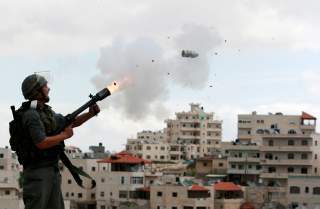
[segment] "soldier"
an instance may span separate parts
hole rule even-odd
[[[55,113],[47,104],[49,101],[49,93],[50,89],[47,84],[47,80],[43,76],[36,74],[32,74],[24,79],[22,86],[22,91],[23,95],[28,101],[23,103],[20,109],[22,113],[22,126],[24,139],[20,146],[24,154],[19,153],[23,158],[23,198],[26,209],[64,209],[64,204],[61,189],[61,177],[58,166],[59,154],[62,150],[59,144],[65,140],[73,136],[73,128],[79,126],[100,112],[100,108],[96,105],[90,107],[88,112],[78,116],[72,125],[64,129],[61,133],[52,134],[66,123],[65,118],[60,114]]]

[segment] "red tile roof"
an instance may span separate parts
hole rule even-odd
[[[241,191],[241,188],[237,185],[231,182],[219,182],[213,185],[215,190],[218,191]]]
[[[123,151],[119,153],[108,158],[101,160],[98,161],[98,163],[105,163],[122,164],[144,164],[151,163],[151,161],[148,161],[134,156],[128,153],[128,152]]]
[[[316,120],[316,117],[313,116],[305,112],[302,112],[302,117],[301,115],[302,119],[311,120]]]
[[[191,191],[210,191],[208,189],[202,186],[196,185],[192,185],[191,188],[190,186],[188,190]]]
[[[255,209],[255,208],[251,203],[247,202],[243,203],[240,207],[240,209]]]

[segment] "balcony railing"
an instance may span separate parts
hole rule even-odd
[[[311,147],[307,146],[263,146],[259,149],[262,151],[275,152],[311,152]]]

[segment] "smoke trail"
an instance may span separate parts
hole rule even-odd
[[[205,27],[196,25],[185,25],[182,29],[179,35],[173,39],[174,43],[174,49],[177,53],[169,58],[165,57],[165,47],[155,41],[148,38],[142,38],[132,41],[128,41],[121,39],[115,40],[112,45],[101,48],[98,66],[100,73],[92,79],[98,89],[105,87],[109,83],[117,79],[129,76],[133,82],[131,86],[124,91],[118,93],[113,96],[112,100],[108,100],[108,104],[121,111],[130,119],[137,120],[142,119],[148,115],[152,114],[158,117],[166,113],[163,103],[168,98],[169,86],[175,84],[198,89],[207,84],[209,73],[209,69],[207,57],[207,53],[219,44],[222,40],[217,33]],[[183,49],[189,49],[196,50],[200,55],[196,59],[184,58],[179,55]],[[168,76],[168,71],[172,73],[171,77],[174,82],[173,84],[169,83]]]

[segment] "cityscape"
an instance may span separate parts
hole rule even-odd
[[[73,146],[67,146],[65,152],[71,160],[74,165],[91,175],[96,180],[96,187],[92,189],[84,189],[78,186],[69,172],[63,165],[59,163],[62,179],[62,191],[66,209],[127,209],[131,208],[156,209],[246,209],[301,208],[316,209],[320,208],[320,152],[319,145],[320,135],[316,131],[316,117],[307,112],[302,111],[300,115],[285,115],[281,112],[262,114],[255,111],[250,113],[237,115],[237,138],[230,140],[222,139],[223,127],[223,121],[217,119],[214,110],[197,103],[191,103],[188,110],[184,110],[175,113],[175,118],[169,118],[165,120],[165,127],[160,130],[142,130],[138,132],[135,138],[128,138],[124,148],[115,153],[108,152],[105,146],[101,143],[89,147],[90,152],[82,152],[80,148]],[[22,190],[20,185],[22,168],[19,164],[15,153],[11,151],[9,147],[2,147],[0,151],[0,208],[11,209],[23,209]]]

